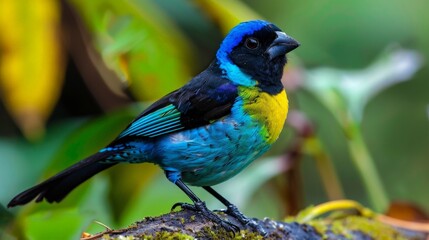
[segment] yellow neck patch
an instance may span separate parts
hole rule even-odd
[[[275,142],[279,136],[282,130],[287,116],[288,110],[288,103],[287,96],[285,90],[283,90],[279,93],[275,95],[272,95],[265,92],[260,92],[258,89],[254,88],[239,87],[239,94],[243,100],[243,108],[245,112],[260,123],[262,127],[260,132],[267,142],[271,144]]]

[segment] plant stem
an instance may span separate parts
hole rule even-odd
[[[353,161],[356,166],[366,188],[367,189],[370,202],[375,211],[381,212],[385,210],[388,206],[388,198],[380,178],[377,172],[376,167],[372,158],[363,139],[362,133],[360,129],[360,125],[357,123],[351,123],[348,128],[344,128],[349,130],[347,133],[348,145]]]
[[[315,136],[311,136],[305,139],[305,151],[309,154],[315,159],[319,173],[329,199],[332,200],[343,199],[344,195],[341,184],[339,180],[333,164],[331,158],[327,154],[322,145],[319,139]]]

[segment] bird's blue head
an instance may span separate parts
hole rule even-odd
[[[285,54],[300,46],[295,40],[288,36],[272,23],[260,19],[241,23],[232,29],[225,38],[221,44],[216,56],[220,68],[225,76],[237,85],[252,86],[260,85],[264,81],[272,82],[280,80],[286,60]]]

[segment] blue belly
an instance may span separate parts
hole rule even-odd
[[[247,166],[254,160],[269,149],[269,144],[264,141],[260,134],[260,127],[257,122],[240,111],[230,116],[219,120],[209,125],[195,129],[187,130],[172,134],[163,138],[156,144],[157,154],[155,163],[160,165],[163,168],[172,169],[181,172],[182,179],[187,183],[197,186],[209,186],[217,184],[226,180],[234,176]]]
[[[242,109],[242,101],[237,101],[233,108],[230,115],[205,126],[194,129],[184,130],[161,137],[150,141],[140,140],[131,141],[122,145],[103,149],[102,151],[107,151],[117,149],[123,150],[119,153],[112,156],[105,161],[114,162],[126,162],[133,163],[150,162],[158,165],[163,169],[174,173],[175,178],[181,177],[183,181],[191,185],[200,186],[211,186],[222,182],[234,176],[246,167],[254,160],[267,151],[271,145],[261,135],[261,123],[244,112]],[[169,179],[174,182],[176,179]]]

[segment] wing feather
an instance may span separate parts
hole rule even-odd
[[[157,137],[185,129],[189,129],[199,127],[210,123],[229,114],[232,106],[237,96],[237,87],[227,80],[221,77],[213,64],[213,66],[196,77],[183,87],[167,95],[153,104],[141,114],[118,136],[117,141],[129,137],[152,138]]]
[[[183,129],[183,127],[180,122],[181,114],[175,107],[173,104],[170,104],[153,112],[138,118],[127,127],[119,136],[119,138],[128,136],[149,137],[159,136],[159,135],[168,133]]]

